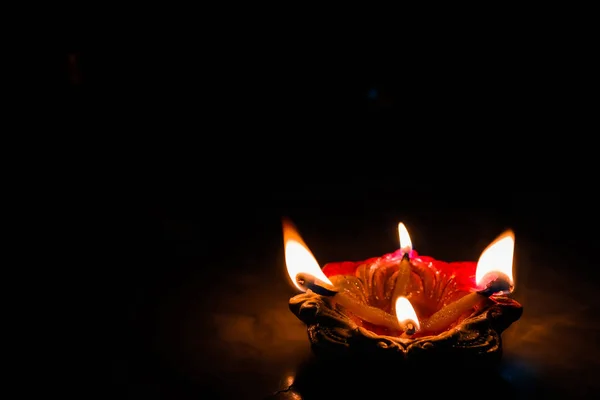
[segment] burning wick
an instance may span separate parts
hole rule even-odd
[[[320,281],[314,277],[307,274],[299,273],[296,277],[296,281],[299,285],[316,293],[320,295],[329,297],[334,296],[339,292],[330,285],[332,289],[325,288],[325,282]]]
[[[458,319],[461,315],[471,310],[483,301],[493,295],[509,293],[513,291],[514,287],[512,276],[512,269],[514,249],[514,235],[512,231],[507,231],[501,235],[484,250],[481,255],[477,265],[476,278],[476,282],[480,285],[487,281],[486,288],[469,294],[446,306],[431,316],[422,326],[422,330],[427,331],[440,331],[445,329]]]
[[[500,294],[509,293],[513,291],[514,287],[511,283],[509,277],[505,274],[501,272],[497,272],[493,273],[488,273],[483,279],[484,282],[488,276],[493,276],[489,282],[486,286],[486,288],[476,292],[476,293],[481,295],[487,298],[495,294]],[[493,275],[496,274],[495,280]]]
[[[419,321],[415,311],[410,302],[407,298],[402,296],[398,298],[395,302],[395,308],[398,321],[403,329],[404,331],[403,337],[405,337],[414,335],[420,328]]]
[[[356,300],[346,293],[340,292],[332,285],[322,281],[307,273],[298,273],[296,276],[296,281],[303,291],[310,290],[320,295],[329,297],[336,302],[361,319],[367,322],[394,330],[401,330],[405,331],[406,325],[401,323],[392,315],[378,308],[367,305]]]
[[[406,296],[411,275],[411,271],[410,258],[409,254],[412,249],[412,243],[408,232],[404,224],[401,221],[398,226],[399,237],[401,250],[404,252],[399,267],[398,276],[397,274],[394,290],[392,296],[392,313],[395,313],[396,302],[395,300],[402,296]]]

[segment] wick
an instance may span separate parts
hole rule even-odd
[[[508,277],[504,274],[500,274],[497,278],[489,282],[486,286],[486,288],[476,292],[477,293],[488,298],[494,294],[503,292],[507,291],[511,291],[512,286]]]
[[[411,251],[408,251],[404,253],[402,257],[401,261],[407,260],[410,261],[410,259],[409,252]]]
[[[312,276],[307,276],[301,273],[296,276],[296,282],[307,290],[311,290],[311,291],[320,295],[330,297],[335,296],[338,292],[336,288],[329,289],[323,286],[324,282],[322,282]]]
[[[405,333],[408,335],[412,335],[416,332],[416,328],[414,324],[412,322],[408,322],[406,326],[407,326]]]

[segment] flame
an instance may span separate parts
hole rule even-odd
[[[418,318],[414,309],[409,300],[405,297],[401,296],[397,298],[395,306],[396,306],[396,316],[401,325],[404,321],[413,320],[418,331],[420,328],[420,324]]]
[[[310,275],[332,286],[332,284],[322,271],[318,263],[304,242],[291,221],[283,219],[283,230],[285,254],[285,260],[288,274],[292,282],[300,291],[305,291],[296,281],[297,274],[302,272]]]
[[[412,243],[408,232],[405,226],[401,221],[398,225],[399,238],[400,242],[400,248],[406,252],[410,252],[412,249]]]
[[[511,285],[514,285],[513,271],[513,259],[515,238],[513,232],[508,230],[496,238],[482,253],[477,263],[476,276],[476,281],[479,286],[483,284],[482,280],[488,273],[499,272],[505,274],[510,280]]]

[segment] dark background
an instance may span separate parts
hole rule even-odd
[[[106,382],[112,395],[127,398],[263,398],[291,384],[290,376],[300,381],[305,398],[320,398],[313,393],[320,384],[303,327],[287,309],[287,300],[295,294],[284,273],[281,216],[293,219],[319,262],[365,259],[397,249],[397,222],[405,222],[418,252],[445,260],[476,260],[483,249],[507,227],[516,233],[516,291],[512,296],[524,305],[524,316],[504,334],[506,345],[504,363],[492,378],[499,396],[513,398],[555,393],[582,398],[597,392],[598,312],[593,251],[595,245],[593,184],[574,183],[586,174],[566,145],[547,133],[576,126],[572,103],[565,101],[564,81],[548,81],[556,72],[527,52],[510,59],[489,56],[463,59],[455,52],[434,57],[384,58],[380,49],[334,52],[325,50],[257,48],[241,45],[226,52],[206,52],[202,58],[192,49],[153,50],[69,51],[58,60],[56,81],[65,92],[72,127],[86,137],[82,159],[92,166],[89,178],[99,183],[91,193],[102,206],[85,212],[98,224],[103,290],[102,302],[110,362]]]

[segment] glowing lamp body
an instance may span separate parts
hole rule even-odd
[[[514,287],[512,264],[515,236],[509,231],[499,237],[483,251],[478,262],[460,262],[448,263],[420,255],[414,250],[404,224],[399,224],[400,249],[395,252],[363,261],[330,263],[321,268],[291,224],[284,223],[285,256],[288,273],[295,287],[304,292],[290,299],[290,310],[308,325],[309,337],[315,351],[339,351],[373,355],[381,351],[390,352],[401,350],[402,355],[399,361],[406,362],[408,352],[434,351],[438,342],[447,357],[454,351],[461,352],[461,358],[469,353],[478,359],[491,358],[501,349],[496,340],[501,332],[520,317],[522,309],[518,303],[501,295],[512,292]],[[472,335],[466,334],[470,329],[477,333]],[[480,315],[486,316],[483,324]]]

